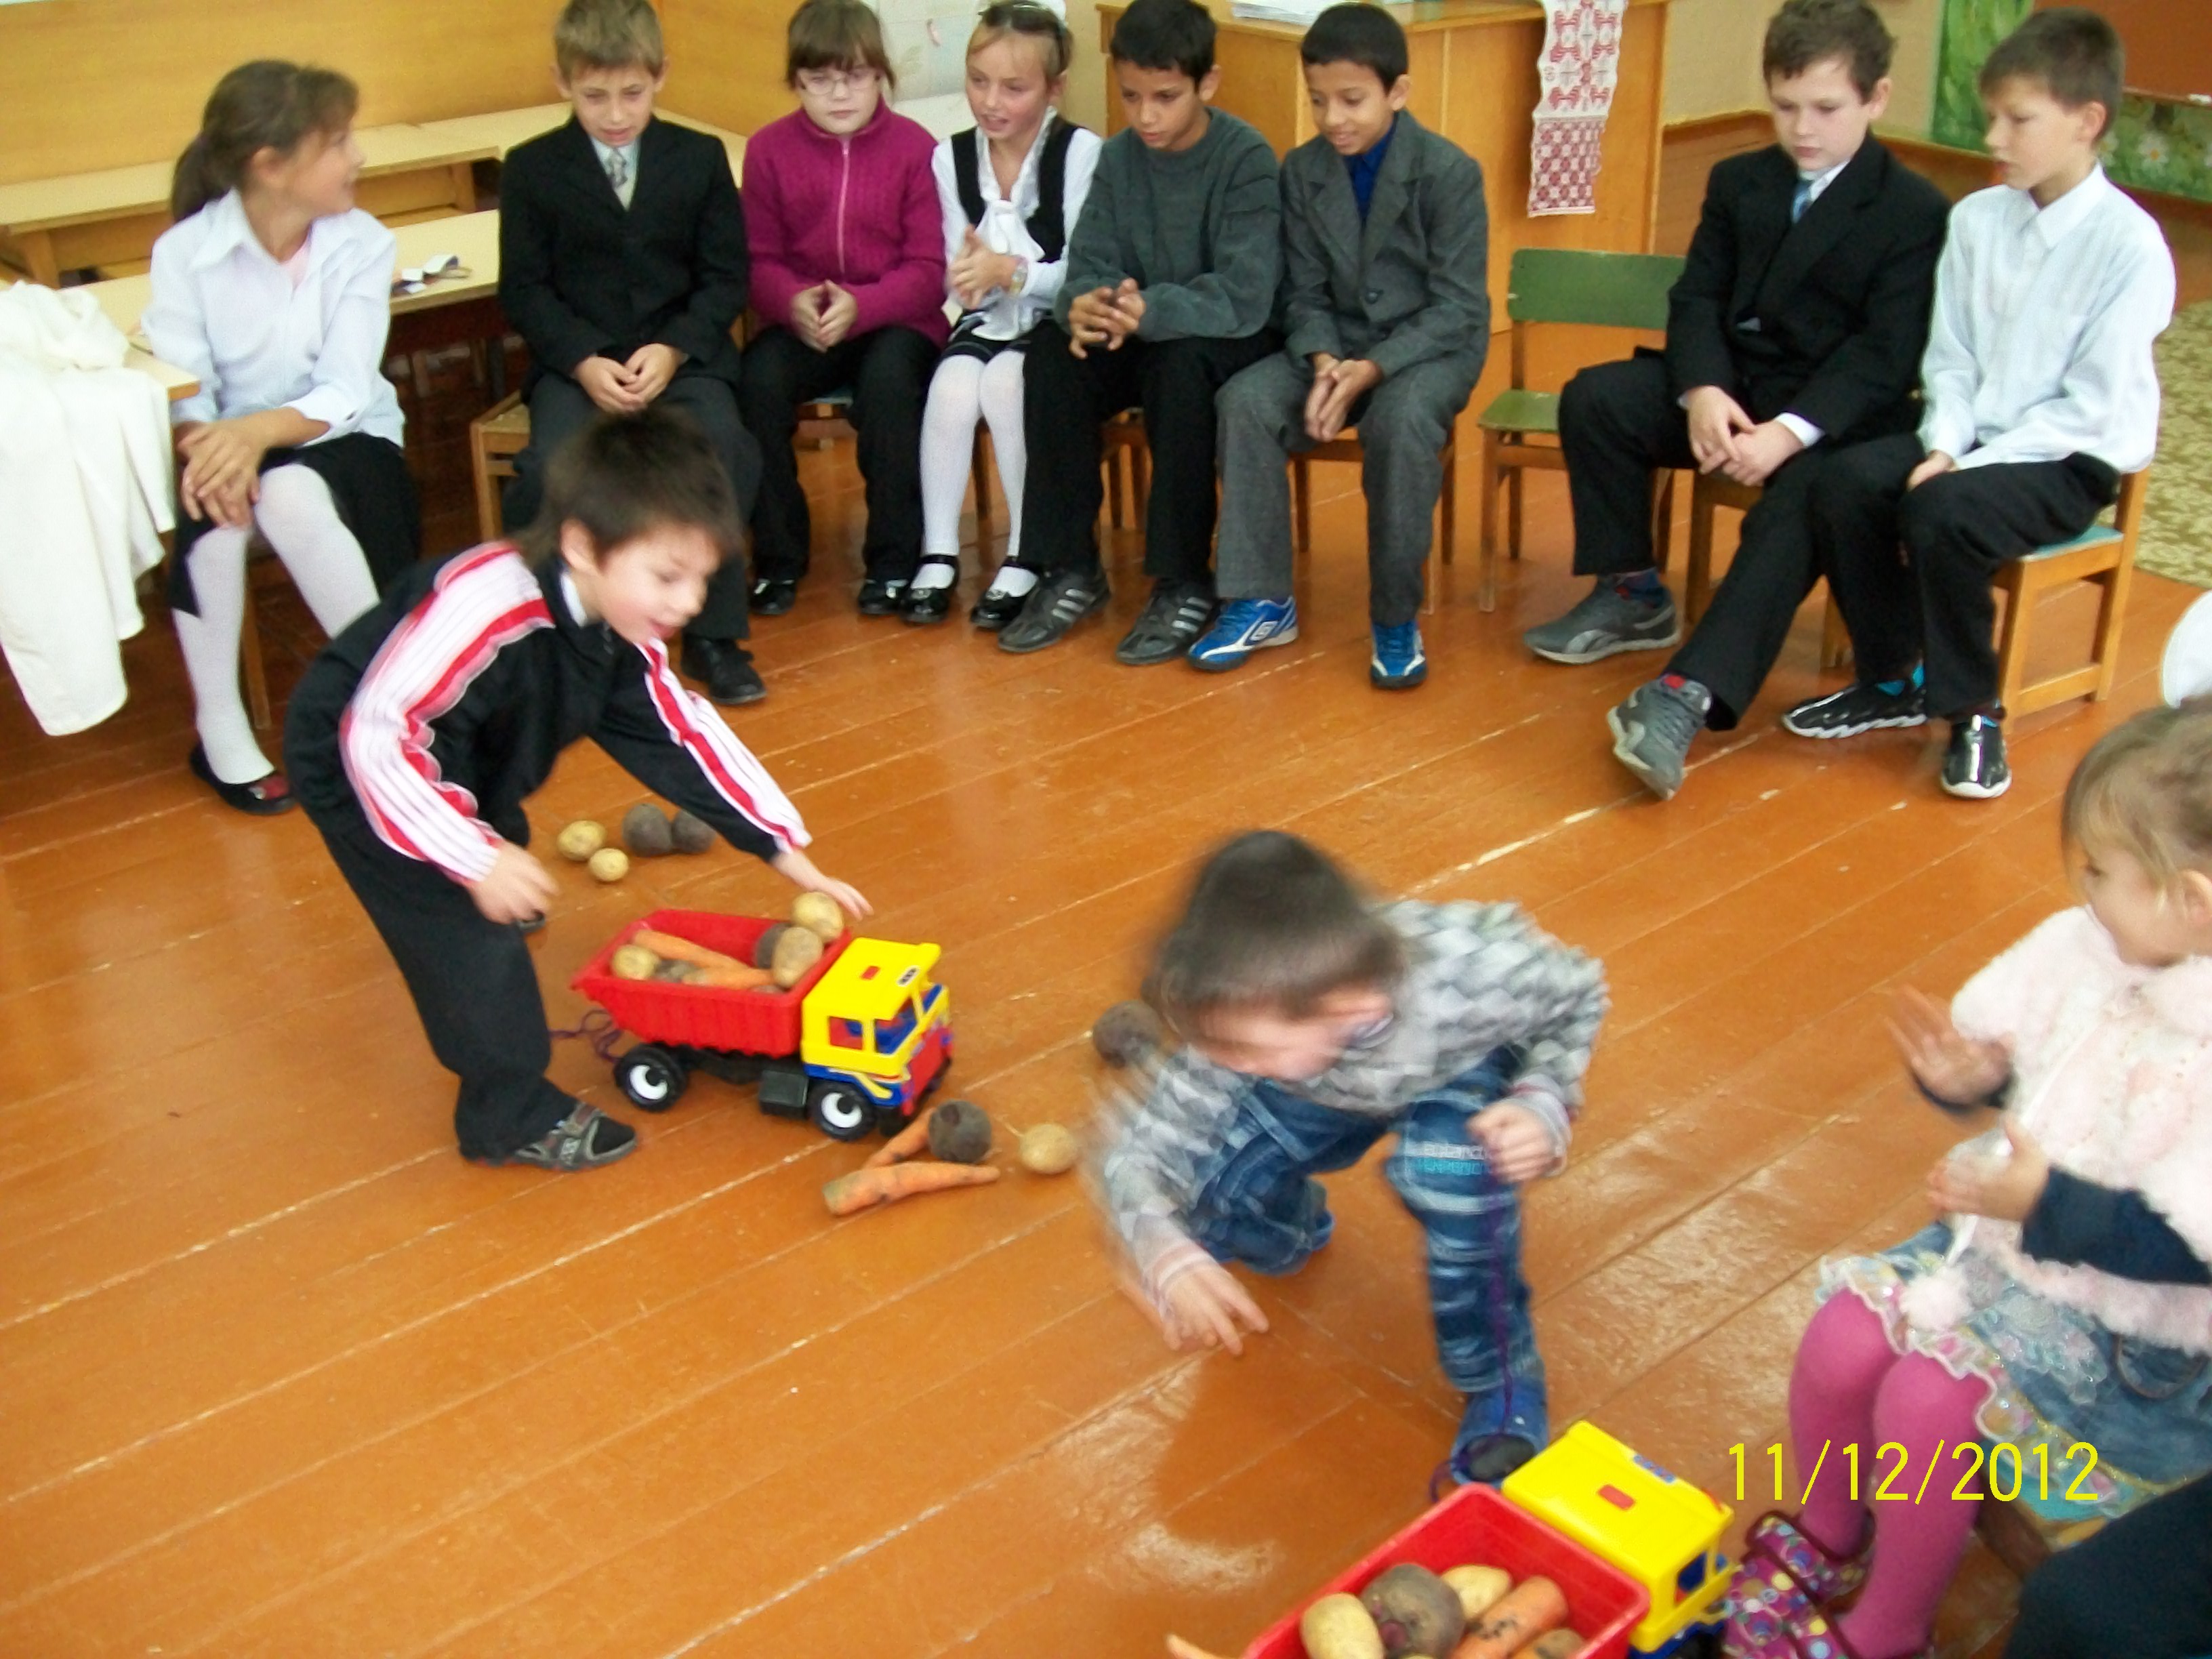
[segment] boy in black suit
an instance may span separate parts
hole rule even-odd
[[[1805,494],[1828,459],[1844,446],[1911,428],[1918,360],[1925,341],[1948,204],[1934,186],[1899,163],[1869,131],[1886,107],[1893,40],[1866,0],[1790,0],[1770,22],[1762,55],[1778,143],[1714,167],[1684,272],[1671,294],[1666,349],[1582,372],[1565,389],[1559,412],[1576,531],[1576,571],[1596,578],[1593,592],[1562,617],[1523,636],[1536,654],[1569,664],[1675,645],[1681,636],[1673,603],[1653,568],[1650,479],[1653,468],[1699,468],[1765,490],[1744,521],[1739,550],[1703,622],[1666,672],[1608,714],[1618,758],[1662,799],[1675,793],[1695,732],[1733,727],[1755,696],[1818,572]]]
[[[555,27],[556,81],[575,109],[573,121],[510,152],[501,173],[501,302],[508,319],[531,349],[531,437],[502,508],[510,529],[535,517],[547,458],[599,411],[630,415],[658,404],[681,410],[702,428],[730,475],[742,516],[750,513],[760,472],[759,452],[737,411],[739,356],[730,333],[747,300],[748,252],[740,203],[724,145],[711,136],[653,118],[653,101],[666,75],[659,25],[649,0],[570,0]],[[722,566],[684,639],[683,665],[721,704],[755,702],[766,691],[741,641],[749,632],[744,563],[734,560]]]

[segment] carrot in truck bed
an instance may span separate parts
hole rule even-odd
[[[933,1163],[910,1163],[887,1167],[864,1168],[826,1182],[823,1189],[824,1202],[833,1215],[848,1216],[919,1194],[997,1182],[1000,1172],[994,1167]]]
[[[665,959],[689,962],[699,967],[715,969],[744,968],[751,972],[751,965],[684,939],[653,929],[641,929],[626,942],[643,946]]]

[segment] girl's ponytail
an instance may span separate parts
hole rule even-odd
[[[311,132],[337,133],[351,122],[358,104],[357,88],[338,72],[276,60],[258,60],[231,70],[219,82],[204,106],[202,129],[180,155],[173,176],[171,205],[173,218],[182,220],[241,184],[254,156],[265,148],[289,155]]]

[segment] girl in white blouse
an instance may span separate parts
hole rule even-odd
[[[419,508],[400,447],[403,419],[394,389],[381,374],[395,248],[392,234],[352,203],[362,157],[349,130],[358,96],[352,82],[334,72],[263,60],[227,74],[207,101],[202,131],[179,161],[172,194],[175,223],[155,245],[145,332],[155,355],[195,374],[201,392],[173,405],[179,507],[170,601],[197,707],[191,768],[231,807],[263,815],[291,806],[290,788],[258,746],[239,692],[238,667],[248,539],[256,530],[282,560],[318,622],[333,636],[374,603],[378,587],[414,559],[419,540]]]
[[[930,385],[922,434],[923,557],[901,610],[909,623],[933,623],[949,616],[957,570],[959,522],[977,419],[988,421],[1012,526],[1005,562],[969,615],[977,626],[996,629],[1017,614],[1037,577],[1018,563],[1024,472],[1024,351],[1030,331],[1050,309],[1062,281],[1066,244],[1088,191],[1102,143],[1094,133],[1066,124],[1056,112],[1073,49],[1068,29],[1054,9],[1033,0],[1001,0],[984,10],[967,52],[967,94],[978,125],[940,142],[933,162],[945,228],[950,292],[963,310]]]

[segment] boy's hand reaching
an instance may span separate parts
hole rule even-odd
[[[1947,1010],[1923,992],[1909,987],[1900,990],[1894,1004],[1890,1030],[1900,1055],[1922,1087],[1939,1099],[1961,1108],[1985,1102],[2002,1087],[2012,1072],[2010,1055],[2001,1043],[1968,1038],[1956,1030]]]
[[[1171,1349],[1180,1352],[1190,1347],[1222,1347],[1237,1357],[1243,1352],[1243,1332],[1264,1333],[1270,1328],[1262,1311],[1227,1270],[1211,1260],[1204,1260],[1174,1274],[1162,1292],[1160,1306],[1139,1293],[1136,1299],[1153,1315]]]
[[[2047,1184],[2051,1164],[2043,1149],[2008,1117],[2003,1124],[2011,1151],[2008,1158],[1960,1150],[1939,1161],[1929,1172],[1926,1188],[1931,1204],[1942,1214],[1986,1216],[2011,1222],[2024,1222],[2039,1200]]]
[[[1749,433],[1756,425],[1734,398],[1717,386],[1695,387],[1687,395],[1688,436],[1694,458],[1701,472],[1711,473],[1740,459],[1736,434]]]
[[[872,907],[854,886],[824,875],[800,849],[788,847],[770,861],[771,867],[804,890],[825,893],[835,900],[846,913],[856,921],[872,915]]]
[[[604,356],[594,356],[583,361],[574,370],[574,378],[597,407],[613,415],[635,415],[646,407],[647,398],[640,396],[634,385],[630,367]]]
[[[481,913],[492,922],[505,924],[530,920],[544,914],[557,891],[555,880],[541,862],[526,850],[510,842],[501,846],[490,869],[478,880],[467,885],[471,899]]]
[[[1499,1101],[1473,1115],[1468,1121],[1468,1130],[1482,1145],[1493,1171],[1504,1182],[1518,1186],[1537,1178],[1550,1170],[1557,1156],[1550,1129],[1527,1108]]]

